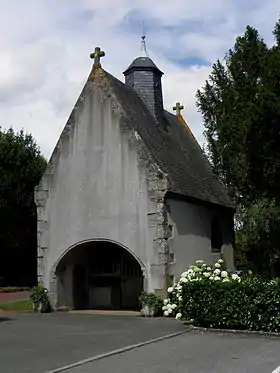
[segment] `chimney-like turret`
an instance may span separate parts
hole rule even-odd
[[[161,78],[163,74],[149,57],[137,57],[132,63],[124,72],[125,80],[125,84],[129,86],[135,90],[139,95],[155,117],[157,121],[161,121],[163,114],[163,100],[162,91]]]

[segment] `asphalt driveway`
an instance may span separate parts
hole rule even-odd
[[[248,335],[205,332],[197,332],[194,331],[182,334],[173,338],[164,340],[129,351],[69,369],[64,373],[159,373],[270,373],[279,373],[280,357],[280,338],[261,337],[254,335]]]
[[[110,316],[59,313],[55,314],[27,314],[5,319],[0,317],[0,373],[45,373],[79,361],[125,347],[185,330],[185,326],[173,319],[147,319],[129,316]],[[280,338],[238,334],[193,331],[189,331],[178,336],[140,347],[98,360],[89,362],[65,370],[66,373],[147,373],[183,373],[187,372],[202,373],[280,373],[280,357]]]
[[[184,326],[175,320],[169,319],[147,319],[139,317],[125,316],[106,316],[59,313],[51,314],[24,314],[5,319],[0,317],[0,372],[11,373],[43,373],[95,355],[103,353],[156,338],[183,330]]]

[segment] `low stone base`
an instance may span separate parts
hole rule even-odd
[[[55,311],[58,312],[66,312],[70,311],[70,308],[67,306],[60,306],[56,308]]]

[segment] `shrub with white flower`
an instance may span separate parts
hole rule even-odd
[[[182,308],[181,304],[183,300],[182,295],[182,290],[189,282],[198,281],[217,281],[222,282],[237,281],[241,281],[241,278],[236,274],[229,274],[231,273],[222,267],[224,267],[224,263],[223,259],[219,259],[217,262],[212,265],[205,264],[203,260],[197,260],[195,265],[191,265],[188,270],[182,273],[179,282],[174,284],[170,287],[167,290],[169,297],[164,300],[164,305],[162,309],[164,312],[164,316],[169,317],[174,317],[179,320],[182,318]]]

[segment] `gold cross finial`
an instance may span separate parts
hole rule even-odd
[[[185,109],[184,108],[184,106],[179,103],[181,102],[177,102],[175,106],[173,108],[174,111],[176,111],[176,114],[177,116],[181,114],[181,110]]]
[[[100,57],[104,57],[105,56],[105,52],[103,51],[101,51],[100,47],[95,47],[95,51],[94,52],[90,54],[90,58],[94,59],[94,63],[93,66],[99,68],[101,67],[100,58]]]

